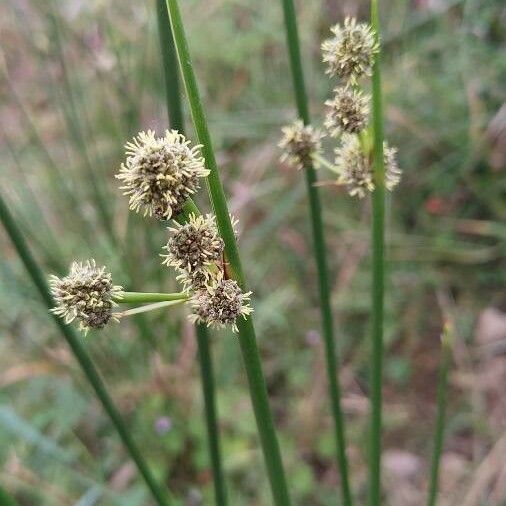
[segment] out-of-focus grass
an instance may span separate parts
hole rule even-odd
[[[404,180],[387,204],[390,281],[386,304],[386,448],[407,450],[427,466],[436,396],[437,342],[442,320],[434,289],[445,289],[453,302],[461,357],[449,396],[447,446],[462,458],[469,475],[499,435],[499,429],[488,416],[483,396],[464,381],[477,370],[466,354],[472,354],[475,319],[483,307],[503,304],[505,229],[501,221],[504,216],[504,113],[499,112],[506,99],[505,8],[501,1],[476,0],[464,2],[383,2],[386,49],[384,75],[388,138],[398,147]],[[173,274],[161,268],[158,255],[166,237],[158,225],[129,214],[113,178],[121,160],[123,143],[139,129],[166,128],[163,81],[159,59],[154,4],[8,1],[0,5],[2,47],[0,167],[3,187],[37,255],[50,273],[64,269],[71,260],[92,257],[112,268],[116,279],[129,289],[174,290]],[[241,247],[257,300],[258,329],[272,402],[283,441],[293,494],[298,504],[332,505],[338,477],[333,463],[331,424],[326,402],[318,318],[315,284],[303,184],[298,175],[278,166],[276,146],[280,125],[295,116],[279,3],[238,0],[190,1],[183,3],[195,63],[234,214],[241,218]],[[23,504],[146,504],[149,499],[65,348],[61,346],[4,236],[0,234],[0,483]],[[199,390],[195,342],[181,310],[145,316],[153,335],[138,334],[143,322],[127,321],[85,339],[150,462],[180,496],[209,504],[212,492]],[[344,361],[343,382],[354,486],[360,495],[364,482],[366,336],[369,299],[368,214],[333,186],[320,188],[325,205],[338,340]],[[239,353],[233,335],[215,335],[219,406],[226,469],[231,487],[231,504],[269,504]],[[320,64],[319,45],[330,24],[350,12],[367,17],[367,5],[308,2],[298,4],[306,73],[315,121],[322,120],[322,102],[331,89]],[[454,504],[466,495],[468,484],[462,480],[442,493],[446,504]],[[423,492],[428,470],[422,466],[417,490]]]

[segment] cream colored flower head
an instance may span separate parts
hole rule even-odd
[[[228,279],[224,279],[220,276],[210,285],[194,294],[190,301],[192,308],[192,313],[189,317],[192,322],[206,324],[207,326],[216,328],[231,327],[234,332],[238,332],[237,323],[237,319],[241,317],[245,318],[253,312],[250,302],[250,298],[251,292],[244,293],[235,280]]]
[[[334,90],[334,98],[325,102],[328,108],[325,125],[332,137],[337,137],[343,133],[358,133],[366,128],[368,122],[370,98],[359,91],[354,90],[350,87],[339,87]]]
[[[363,152],[358,135],[345,134],[342,139],[342,145],[335,149],[335,164],[340,174],[338,178],[338,183],[345,186],[350,196],[355,196],[362,198],[368,193],[372,192],[374,189],[373,166],[371,161]],[[388,146],[385,141],[384,150],[385,186],[390,192],[400,181],[401,171],[397,165],[396,156],[397,150]]]
[[[175,227],[169,228],[171,235],[164,249],[167,251],[167,255],[162,255],[164,258],[163,263],[169,266],[192,273],[206,268],[214,262],[221,260],[224,248],[224,243],[218,232],[214,216],[210,214],[203,216],[197,216],[192,213],[186,223],[182,224],[176,224]]]
[[[151,216],[155,216],[161,219],[169,219],[180,212],[185,203],[200,187],[200,178],[208,176],[209,172],[205,167],[200,151],[201,146],[190,146],[190,141],[175,130],[166,130],[164,137],[156,137],[154,132],[150,130],[146,132],[141,132],[130,142],[125,145],[127,157],[116,176],[124,184],[120,187],[129,198],[130,204],[130,209]]]
[[[283,136],[278,145],[283,151],[280,160],[298,169],[302,169],[313,164],[314,166],[313,155],[321,153],[321,139],[323,135],[320,131],[314,128],[310,125],[306,125],[300,120],[295,120],[292,124],[282,127]]]
[[[92,259],[85,262],[72,262],[68,275],[62,278],[52,275],[50,279],[50,286],[52,295],[56,303],[56,307],[51,310],[54,314],[63,318],[66,324],[78,319],[80,329],[86,333],[90,329],[102,329],[113,317],[112,309],[116,305],[115,300],[121,297],[122,287],[113,284],[111,274],[107,272],[105,267],[97,267],[95,261]]]
[[[375,39],[374,34],[370,25],[363,23],[357,23],[356,19],[347,17],[342,25],[338,24],[332,27],[331,30],[334,36],[323,42],[322,46],[323,60],[327,65],[326,73],[339,78],[347,82],[355,83],[357,79],[365,75],[370,75],[374,61],[375,56],[380,49]]]

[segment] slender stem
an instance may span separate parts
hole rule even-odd
[[[177,300],[157,302],[140,306],[127,310],[119,312],[114,313],[115,317],[119,319],[124,317],[143,313],[148,312],[155,310],[182,304],[187,300],[185,299],[177,299]]]
[[[207,179],[208,190],[216,217],[219,230],[225,244],[225,252],[230,265],[231,274],[243,289],[247,289],[232,224],[230,218],[224,192],[219,173],[191,61],[177,0],[166,0],[177,54],[194,124],[199,141],[203,146],[203,152],[210,174]],[[239,340],[249,384],[251,397],[274,502],[279,506],[289,505],[290,501],[281,456],[268,399],[267,391],[261,365],[252,318],[238,320]]]
[[[167,107],[171,127],[182,133],[184,129],[184,118],[182,104],[178,70],[177,55],[174,47],[168,14],[165,0],[156,0],[157,10],[158,29],[164,74],[165,87]]]
[[[436,425],[432,458],[430,477],[429,493],[427,502],[428,506],[435,506],[438,491],[439,471],[444,436],[446,412],[446,405],[448,386],[448,373],[451,362],[451,342],[452,334],[449,325],[446,324],[441,339],[441,357],[438,375],[437,398],[437,406]]]
[[[313,162],[317,165],[319,164],[319,165],[323,166],[332,172],[339,175],[340,174],[338,168],[324,157],[316,153],[312,155]]]
[[[119,303],[131,304],[134,303],[150,303],[168,301],[184,300],[188,299],[188,295],[180,292],[176,293],[155,293],[133,292],[121,292],[119,296],[115,300]]]
[[[353,502],[350,484],[346,451],[345,424],[341,406],[341,392],[338,374],[338,354],[335,342],[330,297],[329,278],[326,258],[325,243],[321,204],[318,191],[315,185],[317,178],[314,166],[307,166],[305,170],[311,222],[312,226],[313,248],[317,267],[322,325],[324,341],[329,392],[334,423],[337,462],[341,473],[342,483],[342,501],[345,506],[351,506]],[[282,0],[287,38],[294,89],[299,116],[305,124],[310,124],[310,119],[308,101],[305,87],[296,16],[293,0]],[[316,160],[331,170],[335,172],[335,167],[321,157]]]
[[[215,407],[216,403],[215,398],[214,377],[212,360],[209,342],[210,337],[205,326],[201,325],[196,325],[196,333],[198,344],[199,363],[202,380],[202,388],[204,400],[206,424],[207,428],[209,449],[212,464],[215,496],[215,501],[217,505],[223,506],[227,504],[227,498],[224,475],[221,463],[221,456],[217,418]]]
[[[110,396],[98,372],[76,333],[71,327],[63,323],[61,319],[53,315],[53,319],[70,347],[83,372],[119,435],[124,445],[138,469],[157,504],[161,506],[167,506],[173,503],[167,494],[158,484],[132,437],[127,426],[121,416]],[[0,195],[0,219],[28,273],[47,307],[51,309],[55,305],[43,273],[35,260],[14,219]]]
[[[204,406],[207,430],[207,436],[214,483],[215,498],[217,506],[228,506],[225,480],[220,449],[219,424],[218,426],[215,398],[214,378],[210,346],[210,334],[206,326],[196,325],[196,331],[199,353],[198,353],[201,372],[201,380],[204,399]],[[177,57],[165,0],[157,0],[157,9],[159,30],[166,88],[167,105],[171,127],[182,133],[184,129],[184,120],[179,83],[179,75]],[[191,198],[185,204],[183,211],[177,219],[181,223],[188,220],[191,214],[200,215],[199,210]]]
[[[383,111],[381,90],[380,57],[380,51],[375,58],[372,79],[372,101],[374,138],[373,143],[374,177],[375,190],[372,195],[372,337],[372,347],[370,377],[370,394],[371,410],[369,460],[369,506],[377,506],[381,505],[381,462],[382,428],[383,335],[384,313],[384,237],[385,205],[385,181],[383,151]],[[378,45],[380,42],[380,27],[378,5],[378,0],[371,0],[371,23]]]

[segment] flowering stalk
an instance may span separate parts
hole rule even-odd
[[[169,506],[172,502],[167,493],[158,484],[132,437],[127,426],[113,402],[96,368],[81,343],[80,339],[70,326],[66,325],[59,317],[51,313],[56,324],[67,342],[87,379],[108,416],[149,489],[156,503],[160,506]],[[31,252],[16,223],[1,196],[0,197],[0,219],[28,273],[47,307],[51,309],[56,306],[50,292],[43,273],[33,257]]]
[[[147,303],[151,303],[167,301],[185,300],[188,298],[187,294],[181,293],[156,293],[134,292],[121,292],[113,299],[118,303],[123,303],[128,304],[133,303],[138,304]]]
[[[313,237],[313,247],[318,273],[318,277],[321,313],[329,390],[334,426],[337,460],[342,480],[342,497],[344,506],[350,506],[352,502],[352,496],[350,487],[346,449],[344,419],[341,407],[341,392],[338,375],[338,352],[335,344],[327,266],[321,204],[316,186],[317,178],[313,163],[305,165],[305,171]],[[283,4],[287,37],[294,88],[299,115],[302,120],[307,126],[310,122],[308,102],[304,80],[296,16],[293,0],[283,0]]]
[[[207,179],[208,190],[216,217],[218,229],[224,241],[226,257],[229,263],[231,277],[236,280],[242,290],[246,292],[246,285],[238,250],[233,226],[229,214],[226,199],[218,170],[206,121],[190,57],[177,0],[167,0],[167,4],[176,50],[196,132],[210,173]],[[279,448],[268,400],[252,318],[248,315],[244,318],[238,318],[239,340],[250,388],[250,393],[272,492],[275,504],[279,506],[289,505],[290,501]]]
[[[438,376],[437,397],[437,407],[436,424],[430,476],[429,494],[427,504],[429,506],[435,506],[438,492],[439,471],[444,435],[446,411],[446,404],[448,385],[448,372],[451,362],[451,350],[452,330],[448,322],[443,331],[441,338],[441,356]]]
[[[374,60],[372,75],[373,148],[373,157],[374,169],[373,173],[374,187],[372,194],[372,346],[370,374],[370,398],[371,408],[369,452],[369,494],[368,498],[370,506],[379,506],[381,502],[381,461],[382,427],[383,337],[384,315],[384,233],[385,211],[385,181],[383,123],[383,111],[381,90],[380,55],[380,26],[378,0],[371,0],[371,24],[378,51]]]
[[[210,345],[210,334],[205,324],[195,324],[198,347],[198,355],[201,374],[201,378],[208,443],[213,476],[215,500],[217,506],[226,506],[228,502],[226,486],[222,463],[218,422],[215,398],[215,384]],[[182,133],[184,132],[184,119],[181,98],[177,57],[169,21],[167,6],[165,0],[157,0],[157,16],[166,91],[167,107],[171,126]],[[190,219],[190,215],[197,216],[201,213],[191,199],[187,200],[176,222],[182,224]]]

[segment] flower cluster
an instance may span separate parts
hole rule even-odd
[[[215,279],[212,284],[208,285],[205,289],[196,291],[190,301],[193,311],[190,316],[191,322],[205,324],[213,327],[220,328],[230,325],[235,333],[238,331],[236,320],[240,317],[246,317],[251,314],[253,310],[250,304],[250,298],[251,292],[243,292],[237,282],[231,279],[224,279],[221,273]]]
[[[235,280],[225,279],[224,260],[224,243],[219,234],[214,216],[210,215],[202,216],[191,214],[186,222],[169,228],[170,237],[165,247],[167,253],[162,255],[164,264],[174,267],[178,272],[178,280],[182,283],[184,291],[192,295],[190,300],[192,308],[191,321],[198,323],[202,323],[219,328],[230,324],[233,330],[237,332],[236,318],[248,316],[252,311],[249,301],[250,292],[244,293]],[[236,225],[236,220],[231,218],[232,224]]]
[[[331,137],[337,137],[344,133],[357,134],[366,128],[368,120],[370,97],[357,90],[347,87],[339,87],[334,90],[334,95],[332,99],[325,102],[328,107],[328,111],[325,123],[325,126],[328,130]]]
[[[322,46],[323,60],[327,65],[326,73],[353,84],[362,76],[371,74],[374,58],[379,50],[379,46],[375,39],[372,28],[368,25],[364,23],[359,23],[353,18],[347,17],[342,26],[338,24],[330,28],[334,36],[323,42]]]
[[[310,125],[306,125],[300,120],[295,120],[293,123],[282,128],[283,137],[277,146],[284,150],[280,158],[280,162],[285,162],[297,169],[302,169],[313,164],[313,156],[317,154],[321,151],[321,139],[323,136],[321,132],[315,129]]]
[[[107,272],[105,267],[97,267],[94,259],[83,262],[73,262],[68,275],[62,278],[52,275],[50,279],[50,287],[56,306],[51,310],[54,314],[63,318],[65,322],[69,323],[77,319],[81,330],[86,333],[91,329],[102,329],[113,317],[112,309],[116,305],[115,301],[121,298],[122,287],[113,284],[111,274]]]
[[[204,167],[204,160],[200,154],[200,146],[190,146],[190,142],[181,134],[174,130],[166,130],[164,137],[156,137],[154,132],[150,130],[146,132],[141,132],[130,142],[126,144],[127,158],[116,177],[123,182],[122,190],[129,198],[131,209],[149,216],[155,216],[161,219],[169,219],[180,212],[184,204],[200,187],[199,179],[208,175],[209,171]]]
[[[374,191],[373,170],[371,161],[369,157],[365,155],[359,139],[356,135],[345,135],[342,139],[342,145],[335,149],[335,163],[339,174],[338,183],[345,186],[350,196],[355,196],[362,198],[369,192]],[[386,142],[384,144],[383,154],[385,175],[385,185],[388,190],[392,190],[400,181],[400,172],[396,160],[396,149],[388,146]]]
[[[166,245],[162,263],[175,268],[178,273],[177,279],[183,284],[183,290],[180,299],[190,301],[192,309],[191,320],[216,327],[230,326],[237,332],[236,318],[246,317],[253,311],[250,305],[250,292],[244,292],[235,280],[227,279],[224,255],[224,242],[219,233],[214,216],[182,213],[185,203],[199,188],[201,178],[209,174],[200,155],[200,146],[190,146],[190,141],[176,131],[167,131],[163,137],[157,137],[153,131],[141,132],[130,142],[126,144],[126,159],[116,177],[124,183],[120,188],[128,196],[131,210],[166,220],[177,217],[175,225],[169,228],[170,236]],[[123,292],[121,287],[113,284],[111,276],[104,267],[97,267],[94,259],[83,262],[73,262],[68,275],[62,278],[51,276],[50,286],[56,305],[51,311],[68,323],[77,320],[85,333],[92,329],[101,329],[111,320],[116,320],[130,312],[112,313],[117,301],[133,300],[128,292]],[[230,215],[232,227],[236,235],[237,220]]]

